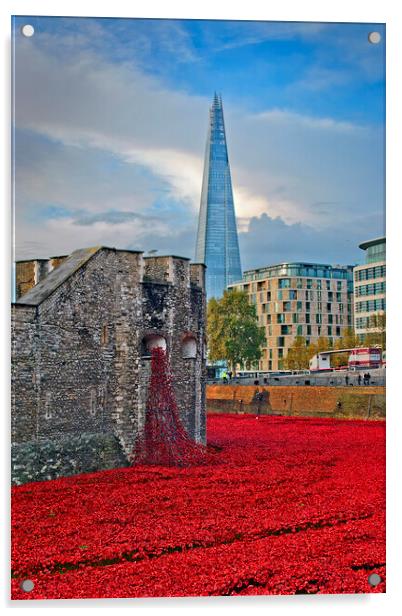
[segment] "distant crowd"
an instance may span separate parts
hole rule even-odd
[[[363,375],[359,371],[357,378],[353,378],[348,374],[345,375],[345,385],[347,386],[351,385],[364,386],[369,386],[371,383],[371,375],[369,372],[365,372]],[[223,384],[227,384],[232,381],[233,375],[232,371],[224,371],[221,376],[221,381],[222,379]],[[268,378],[264,378],[264,383],[268,384]],[[253,384],[259,384],[259,380],[255,380]]]

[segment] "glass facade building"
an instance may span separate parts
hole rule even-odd
[[[367,333],[378,331],[376,323],[376,317],[385,314],[386,310],[386,239],[384,237],[364,242],[358,246],[366,253],[366,264],[354,268],[354,302],[355,330],[358,335],[363,337]]]
[[[210,110],[209,125],[205,154],[203,180],[196,246],[195,261],[203,263],[207,266],[206,275],[206,292],[208,298],[214,297],[219,298],[230,283],[241,279],[242,274],[230,170],[227,147],[222,102],[221,97],[215,94]]]

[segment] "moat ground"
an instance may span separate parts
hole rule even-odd
[[[13,536],[13,565],[12,596],[16,599],[271,594],[385,592],[385,421],[348,420],[220,414],[208,416],[208,441],[211,446],[210,464],[191,468],[133,467],[23,485],[12,490]],[[23,579],[33,580],[35,589],[28,593],[19,588]],[[368,575],[378,573],[383,581],[375,587],[368,585]]]

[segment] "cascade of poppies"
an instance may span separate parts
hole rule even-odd
[[[156,347],[151,350],[151,375],[147,401],[145,423],[143,431],[138,437],[133,453],[132,459],[134,464],[145,464],[163,466],[188,466],[205,462],[206,447],[193,441],[187,433],[180,419],[178,409],[173,390],[168,360],[165,351],[160,347]]]

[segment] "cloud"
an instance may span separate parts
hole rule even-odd
[[[63,242],[63,251],[79,246],[102,243],[137,248],[150,246],[177,252],[177,246],[192,257],[201,188],[203,160],[210,99],[168,86],[159,75],[145,71],[142,62],[152,51],[160,25],[153,30],[154,37],[137,40],[130,53],[121,51],[122,45],[112,49],[119,29],[105,39],[106,54],[91,28],[99,28],[98,22],[90,22],[89,28],[71,29],[63,36],[51,32],[30,40],[18,39],[16,54],[16,206],[18,255],[25,257],[40,245],[47,254]],[[309,115],[293,109],[269,108],[254,114],[224,100],[226,126],[239,227],[245,236],[253,237],[255,220],[278,220],[275,229],[297,245],[297,238],[288,231],[300,225],[301,239],[306,228],[313,228],[309,241],[318,256],[325,247],[319,240],[319,232],[329,235],[343,217],[352,226],[366,214],[373,230],[381,224],[382,182],[382,130],[343,120]],[[182,26],[178,25],[178,41],[189,50],[185,61],[199,61]],[[160,49],[169,49],[170,58],[175,54],[172,45],[174,29],[172,25]],[[44,221],[41,212],[50,203],[59,211],[48,211],[48,219]],[[253,244],[243,238],[243,249],[253,254]],[[138,63],[130,61],[131,53],[139,57]],[[121,33],[124,44],[128,33],[125,28]],[[332,207],[322,207],[323,202],[336,204]]]
[[[366,130],[365,127],[360,126],[350,122],[339,121],[332,118],[318,117],[314,117],[282,109],[272,109],[254,115],[255,119],[265,121],[272,124],[290,126],[327,131],[327,130],[336,131],[351,131]]]
[[[272,218],[263,213],[260,217],[253,217],[250,221],[248,232],[239,234],[240,251],[243,256],[243,270],[251,269],[284,262],[317,262],[333,264],[352,264],[364,261],[364,255],[357,247],[364,237],[369,238],[371,226],[377,222],[368,217],[362,218],[346,234],[344,224],[340,220],[336,226],[322,230],[300,223],[288,225],[279,217]],[[379,235],[384,234],[384,229],[380,229]]]
[[[21,220],[16,240],[16,249],[17,259],[44,258],[57,254],[69,254],[79,247],[99,245],[147,251],[155,249],[161,254],[179,254],[190,258],[194,257],[194,247],[195,227],[180,225],[174,228],[165,220],[152,217],[125,216],[115,213],[110,216],[101,216],[90,219],[64,218],[60,219],[52,218],[47,220],[45,224],[33,227]]]
[[[208,41],[209,44],[215,52],[246,47],[252,45],[257,45],[267,41],[284,40],[289,40],[297,38],[310,40],[320,34],[327,29],[327,25],[322,23],[314,22],[307,23],[303,22],[280,22],[258,21],[241,22],[231,21],[221,21],[213,23],[209,23],[203,27],[204,36]]]

